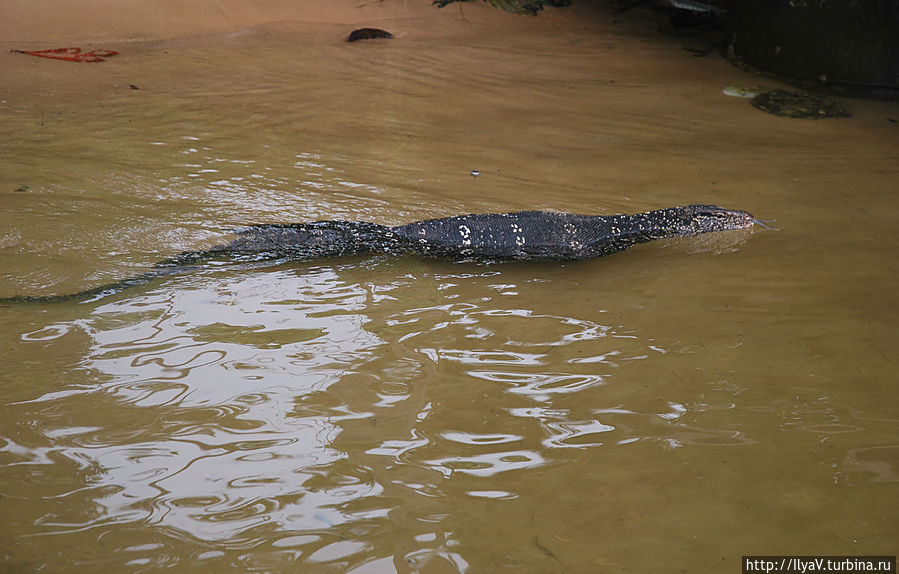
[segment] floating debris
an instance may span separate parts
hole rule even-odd
[[[571,0],[485,0],[488,4],[511,13],[529,15],[536,15],[546,5],[561,7],[567,6],[571,4]],[[432,4],[442,8],[452,3],[465,0],[433,0]]]
[[[757,96],[760,90],[757,88],[746,88],[734,85],[728,85],[723,89],[722,93],[731,97],[746,98],[753,98]]]
[[[381,29],[373,28],[363,28],[352,31],[347,38],[347,42],[353,42],[361,40],[374,39],[378,39],[382,38],[386,39],[390,39],[394,37],[390,32]]]
[[[722,25],[726,17],[726,10],[708,3],[701,2],[694,0],[662,0],[656,3],[658,9],[667,14],[674,25],[678,27],[689,28],[705,28]]]
[[[474,169],[470,171],[470,175],[474,177],[477,177],[481,175],[481,174],[480,170]]]
[[[71,48],[60,48],[34,51],[30,50],[20,50],[14,49],[9,51],[44,58],[76,62],[103,62],[107,58],[117,55],[118,52],[110,50],[93,50],[89,52],[82,52],[81,48],[75,47]]]
[[[752,105],[766,112],[777,116],[806,119],[835,118],[841,118],[850,117],[851,115],[842,104],[835,100],[810,94],[783,90],[764,90],[753,98]]]

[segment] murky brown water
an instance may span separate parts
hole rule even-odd
[[[647,244],[606,259],[563,265],[466,265],[413,258],[374,257],[263,267],[212,267],[167,278],[95,302],[0,306],[0,517],[0,571],[24,572],[181,570],[412,572],[667,572],[738,571],[741,554],[896,554],[899,466],[896,354],[899,143],[898,104],[851,101],[852,119],[815,122],[772,117],[720,92],[725,85],[774,84],[730,67],[718,57],[694,58],[642,20],[611,23],[606,9],[579,4],[530,19],[469,5],[373,22],[398,34],[392,42],[345,44],[347,25],[283,22],[202,38],[103,45],[122,54],[100,65],[70,64],[14,55],[0,57],[0,201],[0,296],[69,292],[125,277],[177,252],[209,245],[229,229],[249,223],[344,218],[391,224],[458,213],[546,209],[591,213],[632,212],[702,201],[749,210],[780,228]]]

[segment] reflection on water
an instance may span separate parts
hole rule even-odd
[[[74,428],[43,428],[44,436],[62,441],[52,452],[91,469],[89,483],[99,515],[72,522],[53,516],[42,517],[41,526],[54,529],[75,529],[123,521],[142,521],[177,529],[199,539],[234,544],[260,527],[307,531],[361,520],[385,519],[397,503],[380,500],[387,485],[332,476],[329,467],[362,454],[334,447],[348,421],[396,416],[404,437],[372,432],[363,454],[385,462],[433,470],[448,479],[458,472],[482,478],[549,464],[548,454],[521,447],[531,443],[545,448],[600,445],[592,437],[616,429],[596,421],[571,420],[571,410],[538,408],[556,395],[576,393],[598,385],[623,362],[644,359],[648,353],[634,337],[617,337],[614,329],[591,321],[502,306],[515,301],[508,290],[528,287],[496,283],[505,279],[499,271],[460,274],[400,273],[401,261],[389,264],[399,274],[381,283],[345,281],[338,267],[305,267],[249,273],[205,273],[186,278],[179,284],[97,305],[86,318],[48,325],[22,335],[22,341],[43,342],[61,339],[77,328],[92,341],[79,366],[93,383],[47,394],[18,405],[39,408],[44,404],[66,407],[71,401],[101,401],[118,410],[153,410],[153,426],[131,432],[123,445],[120,428],[97,427],[94,413]],[[437,371],[448,368],[455,372],[453,383],[480,388],[504,411],[488,433],[479,426],[434,432],[432,418],[438,417],[424,387]],[[508,416],[534,420],[544,435],[500,433]],[[488,289],[474,302],[460,301],[455,286],[464,281],[481,283]],[[439,292],[445,304],[407,309],[398,302],[419,300],[423,291]],[[329,389],[342,382],[351,394],[344,403]],[[473,339],[474,349],[452,349],[445,342]],[[551,280],[527,281],[542,291],[553,289]],[[611,439],[623,444],[636,438],[618,436]]]
[[[24,345],[63,345],[80,333],[88,341],[73,377],[80,380],[4,408],[14,418],[37,416],[43,421],[19,440],[6,436],[1,450],[8,480],[24,472],[57,493],[35,513],[23,508],[14,514],[18,529],[30,520],[35,535],[93,536],[113,541],[127,535],[126,524],[165,533],[162,541],[119,548],[136,564],[156,564],[179,543],[206,549],[198,558],[217,565],[223,560],[271,560],[336,567],[424,569],[440,564],[464,572],[480,554],[453,506],[512,503],[533,497],[527,476],[552,468],[569,476],[572,452],[635,452],[638,459],[648,455],[641,445],[653,445],[658,454],[682,449],[757,445],[737,421],[758,410],[737,398],[741,392],[719,375],[693,379],[694,389],[678,391],[681,400],[657,401],[633,386],[679,364],[680,346],[613,322],[605,309],[575,308],[555,296],[596,271],[587,266],[566,271],[556,267],[431,265],[409,258],[373,258],[328,265],[293,265],[257,270],[208,269],[94,303],[83,318],[46,323],[20,335]],[[894,482],[895,470],[878,451],[855,449],[839,461],[839,474],[873,471],[875,482]],[[812,412],[797,415],[801,430],[819,437],[857,430],[841,417],[809,418]],[[7,480],[4,495],[15,500],[27,496],[26,484]],[[82,565],[118,562],[90,551],[78,560]],[[550,564],[543,540],[530,544]]]

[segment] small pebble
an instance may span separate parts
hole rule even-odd
[[[363,28],[352,31],[347,38],[347,42],[355,42],[360,40],[375,39],[381,39],[379,38],[390,39],[394,36],[389,32],[381,29],[373,28]]]

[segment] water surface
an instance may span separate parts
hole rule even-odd
[[[262,265],[211,265],[94,301],[0,306],[0,515],[0,565],[11,571],[148,571],[171,565],[201,571],[467,572],[736,571],[744,554],[895,554],[899,452],[895,372],[899,145],[897,104],[850,100],[850,120],[804,121],[770,116],[720,92],[726,85],[776,84],[733,68],[717,56],[696,59],[642,17],[614,22],[606,9],[578,3],[534,18],[515,18],[476,4],[378,21],[397,35],[395,41],[346,44],[343,24],[281,21],[214,36],[111,44],[121,54],[100,65],[80,65],[11,55],[0,64],[0,154],[0,296],[72,292],[138,273],[155,261],[212,244],[243,224],[341,218],[391,224],[461,213],[545,209],[586,213],[635,212],[698,201],[749,210],[777,227],[650,243],[606,259],[566,264],[464,264],[385,256]]]

